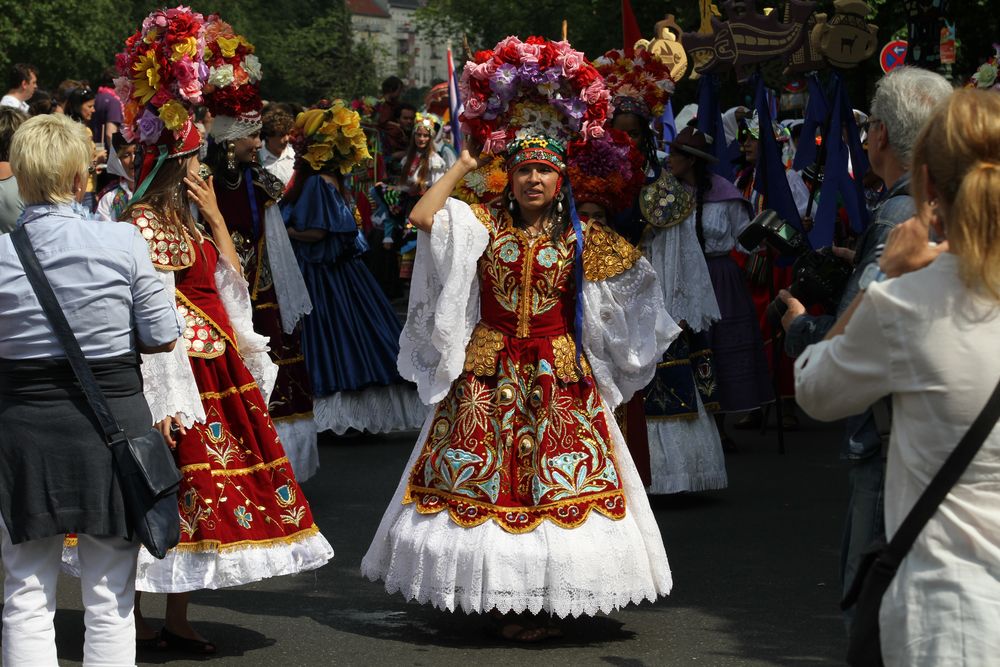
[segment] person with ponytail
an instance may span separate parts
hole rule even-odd
[[[688,189],[694,200],[688,219],[704,257],[717,303],[717,311],[703,298],[696,305],[702,316],[698,322],[707,332],[707,345],[714,357],[718,408],[716,421],[724,446],[729,447],[730,443],[724,429],[724,415],[748,411],[774,399],[754,306],[745,279],[731,254],[734,249],[738,250],[737,237],[750,221],[750,206],[733,185],[710,171],[709,165],[715,161],[708,136],[692,127],[685,127],[671,143],[670,171]],[[718,319],[709,325],[716,312]],[[688,325],[697,326],[689,320]]]
[[[905,517],[967,431],[1000,380],[1000,358],[994,348],[1000,336],[1000,95],[992,91],[964,89],[953,92],[931,114],[912,147],[911,188],[918,214],[890,231],[880,262],[881,273],[860,291],[823,341],[808,347],[796,363],[796,393],[801,407],[815,419],[834,420],[861,413],[881,397],[892,396],[892,423],[884,493],[885,536],[891,540]],[[1000,430],[994,426],[973,460],[917,538],[884,595],[879,620],[882,659],[888,667],[959,664],[977,667],[995,664],[1000,647],[996,628],[1000,622],[1000,532],[994,528],[1000,524]],[[876,142],[886,128],[873,128]]]

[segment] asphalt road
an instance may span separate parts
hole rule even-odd
[[[532,661],[553,665],[610,665],[626,667],[649,665],[835,665],[843,663],[844,631],[838,608],[838,544],[846,490],[845,473],[837,458],[838,426],[808,424],[788,438],[786,455],[778,455],[774,435],[738,433],[741,451],[727,458],[730,487],[724,491],[654,498],[653,505],[667,548],[675,583],[672,595],[653,604],[635,605],[611,615],[563,621],[564,639],[527,647],[500,642],[485,634],[480,618],[409,604],[359,575],[359,564],[406,462],[415,435],[324,440],[321,445],[321,471],[304,486],[321,529],[337,550],[335,559],[321,570],[232,589],[197,592],[190,613],[202,633],[219,645],[219,655],[203,661],[176,654],[140,654],[140,664],[285,665],[490,665]],[[62,578],[56,620],[61,664],[77,666],[82,658],[83,624],[78,582]],[[164,596],[144,596],[144,613],[157,625],[162,618]]]

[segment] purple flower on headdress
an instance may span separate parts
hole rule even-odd
[[[560,68],[556,67],[552,67],[545,70],[541,73],[541,80],[537,83],[539,91],[551,98],[558,90],[560,85],[560,81],[562,73]]]
[[[569,120],[569,125],[573,131],[579,130],[582,119],[587,109],[586,103],[581,98],[563,98],[559,97],[551,100],[551,104],[562,112]]]
[[[164,129],[164,124],[157,115],[152,112],[147,108],[138,120],[139,136],[140,143],[153,144],[158,140]]]
[[[490,82],[490,87],[503,103],[508,103],[517,94],[518,80],[518,69],[513,65],[506,63],[499,67]]]
[[[534,62],[528,62],[521,65],[517,73],[518,76],[522,81],[530,83],[532,85],[536,86],[544,82],[545,78],[540,69],[538,63]]]
[[[485,111],[482,116],[484,119],[488,120],[495,119],[504,109],[505,105],[501,99],[496,95],[493,95],[488,98]]]

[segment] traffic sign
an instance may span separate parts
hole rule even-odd
[[[884,73],[886,73],[904,64],[907,55],[908,43],[902,40],[894,40],[885,45],[882,50],[880,56],[880,65]]]

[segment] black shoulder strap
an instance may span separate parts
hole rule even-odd
[[[947,458],[943,465],[928,485],[904,520],[888,545],[887,550],[897,564],[901,562],[925,526],[965,471],[986,439],[992,431],[1000,415],[1000,384],[998,384],[984,407],[956,447]]]
[[[124,438],[124,433],[117,422],[69,324],[50,284],[45,276],[24,225],[20,225],[10,235],[15,249],[36,296],[52,327],[56,337],[59,341],[87,399],[99,422],[109,447],[112,443]]]

